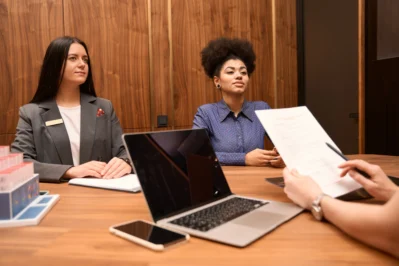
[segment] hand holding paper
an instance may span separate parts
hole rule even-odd
[[[255,112],[270,138],[275,145],[287,166],[290,170],[297,169],[300,174],[311,176],[314,181],[322,188],[323,192],[333,197],[342,195],[361,187],[361,185],[354,181],[351,177],[347,176],[340,178],[340,171],[338,167],[344,160],[329,149],[325,143],[329,143],[339,150],[332,140],[327,134],[308,109],[307,107],[295,107],[293,108],[280,109],[260,110]]]

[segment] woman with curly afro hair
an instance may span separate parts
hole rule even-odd
[[[255,114],[255,110],[259,110],[270,109],[269,105],[262,101],[246,101],[244,95],[251,75],[255,69],[255,62],[256,56],[253,50],[252,45],[249,41],[241,39],[218,38],[209,42],[208,44],[201,52],[202,65],[208,77],[213,79],[216,88],[221,92],[222,100],[216,103],[206,104],[198,108],[198,110],[194,118],[193,128],[204,128],[208,131],[213,147],[220,162],[225,165],[242,165],[283,167],[284,163],[276,149],[270,150],[264,150],[264,139],[266,132]]]

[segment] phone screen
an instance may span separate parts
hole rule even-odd
[[[186,236],[151,224],[146,223],[142,221],[136,221],[131,223],[115,227],[115,229],[147,241],[156,244],[161,244],[165,246],[178,242],[186,240]]]

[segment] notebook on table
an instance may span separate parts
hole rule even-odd
[[[90,187],[106,189],[123,191],[128,192],[139,192],[141,189],[140,184],[135,174],[130,174],[120,178],[110,179],[88,178],[75,178],[70,180],[69,183],[71,185],[76,185]]]
[[[139,180],[152,217],[156,224],[188,233],[195,236],[240,247],[244,247],[300,213],[303,209],[291,203],[284,203],[256,198],[243,197],[232,193],[211,144],[206,131],[201,129],[123,134],[123,140],[127,151]]]

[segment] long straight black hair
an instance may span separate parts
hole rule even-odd
[[[64,74],[65,64],[71,44],[76,43],[80,44],[84,47],[88,57],[88,65],[89,69],[86,81],[80,85],[80,91],[96,97],[96,93],[92,76],[92,70],[90,62],[90,59],[87,47],[85,43],[76,37],[64,36],[56,39],[51,42],[46,51],[41,70],[38,86],[34,96],[30,102],[33,103],[37,103],[52,99],[57,95]]]

